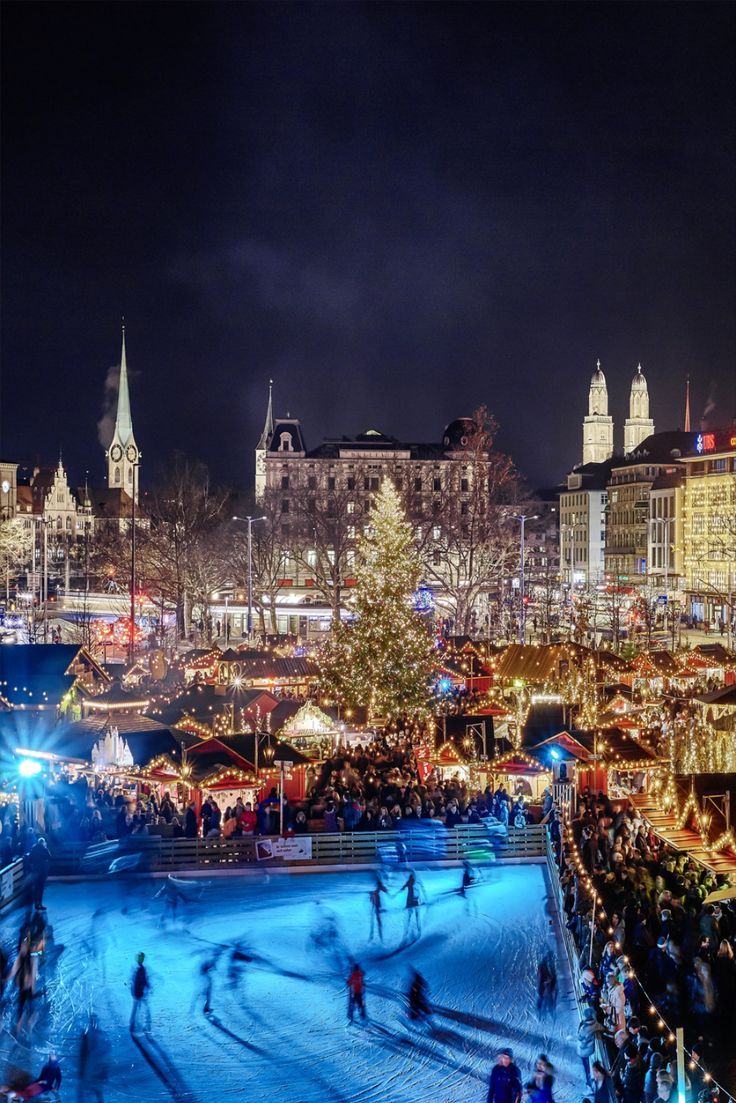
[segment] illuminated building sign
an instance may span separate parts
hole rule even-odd
[[[716,450],[716,433],[709,432],[698,434],[696,438],[696,450],[700,455],[704,452],[711,452]],[[736,443],[736,438],[732,438],[732,443]]]

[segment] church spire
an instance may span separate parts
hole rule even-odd
[[[269,396],[266,417],[262,434],[257,447],[260,449],[266,449],[268,446],[273,433],[272,393],[273,380],[269,378]]]
[[[690,403],[690,386],[689,373],[686,382],[685,416],[684,421],[684,432],[691,432]]]
[[[134,437],[130,405],[125,340],[125,325],[123,319],[122,332],[122,346],[116,416],[112,440],[107,453],[108,465],[108,487],[125,491],[128,496],[138,498],[138,481],[135,471],[140,461],[140,454]]]
[[[133,435],[128,382],[125,341],[125,325],[123,320],[122,329],[122,346],[115,430],[115,436],[124,446]]]
[[[269,378],[269,396],[264,428],[255,450],[255,492],[257,501],[262,501],[266,490],[266,455],[272,440],[274,432],[274,425],[272,403],[272,394],[273,380]]]

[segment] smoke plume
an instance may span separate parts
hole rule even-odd
[[[109,367],[105,380],[101,416],[97,424],[99,442],[103,448],[107,449],[111,443],[114,431],[120,370],[120,364]]]

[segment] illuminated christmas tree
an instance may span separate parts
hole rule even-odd
[[[355,620],[336,626],[321,658],[322,681],[326,689],[343,705],[368,707],[369,716],[392,720],[405,713],[411,715],[428,710],[435,659],[432,635],[426,622],[415,608],[414,597],[420,577],[420,564],[412,542],[411,528],[405,519],[398,495],[391,482],[385,479],[370,515],[371,525],[359,548],[360,564],[356,573]]]

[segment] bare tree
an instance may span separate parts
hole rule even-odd
[[[518,560],[518,544],[511,512],[520,495],[520,480],[511,458],[492,448],[498,425],[483,405],[473,415],[473,429],[458,461],[451,469],[451,479],[434,486],[430,496],[406,489],[406,506],[414,523],[426,578],[444,592],[456,633],[468,633],[474,629],[473,615],[481,594],[500,593],[511,564]]]
[[[270,487],[257,507],[263,510],[263,519],[252,526],[252,549],[253,601],[260,620],[262,632],[276,634],[278,630],[277,617],[277,598],[283,592],[285,585],[290,584],[289,569],[288,521],[282,523],[280,509],[282,495]],[[246,589],[248,577],[248,541],[247,530],[241,525],[235,525],[229,534],[227,549],[227,560],[230,576],[239,588]]]

